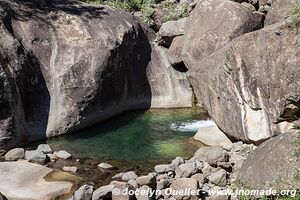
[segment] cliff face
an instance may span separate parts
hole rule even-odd
[[[155,107],[190,107],[192,103],[192,93],[185,75],[176,73],[172,67],[164,61],[160,51],[149,40],[139,21],[126,12],[106,7],[95,7],[74,1],[12,1],[0,0],[0,7],[1,11],[0,28],[1,36],[0,40],[1,70],[0,99],[1,106],[0,145],[2,149],[26,142],[67,133],[111,117],[126,110]]]
[[[264,27],[260,26],[264,18],[259,18],[256,12],[252,13],[240,4],[222,0],[216,1],[200,0],[192,14],[184,36],[183,55],[184,62],[189,69],[188,76],[197,97],[202,103],[221,130],[231,137],[240,140],[258,143],[289,129],[293,123],[299,119],[300,111],[300,98],[299,43],[299,36],[298,32],[288,27],[287,23],[283,18],[288,13],[280,11],[289,9],[290,3],[283,3],[275,0],[270,7],[280,7],[278,13],[272,10],[270,14],[280,21],[273,25]]]

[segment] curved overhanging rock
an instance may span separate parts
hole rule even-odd
[[[222,49],[198,63],[197,67],[195,66],[189,70],[188,75],[197,97],[202,100],[203,104],[222,131],[233,138],[256,143],[260,142],[285,131],[291,126],[293,121],[299,119],[300,88],[299,53],[299,45],[298,47],[299,36],[296,32],[287,28],[283,21],[255,32],[249,33],[239,37]]]
[[[0,162],[0,191],[9,199],[22,200],[24,199],[41,200],[41,199],[46,200],[56,199],[59,197],[66,197],[73,192],[74,192],[72,187],[80,181],[80,178],[63,172],[56,172],[51,169],[37,164],[33,164],[26,161],[17,161],[15,162]]]
[[[192,91],[185,75],[177,73],[164,58],[163,52],[150,42],[144,30],[137,19],[124,11],[113,9],[109,7],[97,7],[75,1],[61,0],[32,2],[28,0],[20,2],[16,1],[0,0],[0,67],[0,106],[0,149],[8,149],[16,145],[48,137],[56,136],[77,130],[112,117],[122,112],[133,109],[143,109],[153,107],[190,107],[192,103]]]

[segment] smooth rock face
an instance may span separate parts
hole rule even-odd
[[[44,178],[51,173],[56,173],[51,169],[37,164],[33,164],[26,161],[16,161],[14,162],[0,162],[0,171],[3,173],[0,173],[0,191],[9,199],[15,199],[50,200],[68,194],[71,190],[73,183],[65,181],[58,181],[52,180],[48,182]]]
[[[198,140],[207,145],[212,146],[226,146],[232,144],[232,143],[224,133],[219,129],[217,125],[212,125],[214,126],[205,127],[201,127],[197,132],[194,137],[195,140]]]
[[[167,49],[156,44],[152,44],[152,49],[151,60],[147,69],[147,75],[149,83],[151,87],[151,96],[152,94],[151,103],[151,108],[168,108],[189,107],[193,107],[193,100],[194,96],[189,82],[185,73],[180,72],[172,67],[167,58]]]
[[[204,106],[219,127],[229,136],[238,139],[258,143],[288,129],[291,122],[297,119],[293,117],[299,112],[300,90],[299,83],[300,77],[299,64],[299,46],[294,42],[299,40],[299,35],[286,27],[284,22],[282,22],[248,34],[241,36],[235,40],[229,45],[198,63],[197,67],[189,70],[189,78],[196,94],[197,98],[202,100]]]
[[[14,148],[16,149],[12,149],[5,154],[5,160],[10,161],[14,161],[24,158],[25,154],[25,150],[22,148]]]
[[[194,69],[199,68],[199,62],[204,58],[210,55],[227,44],[235,38],[243,34],[259,29],[262,25],[262,16],[251,12],[251,11],[240,4],[231,1],[223,0],[199,0],[188,21],[186,27],[183,42],[183,48],[182,50],[183,60],[188,69]]]
[[[300,148],[299,145],[299,131],[293,130],[275,137],[267,141],[262,144],[252,153],[248,157],[245,161],[240,171],[238,179],[243,184],[254,189],[258,189],[263,190],[270,188],[278,190],[300,188],[299,171],[300,166],[299,153]]]
[[[54,0],[53,2],[43,1],[33,3],[29,0],[25,0],[22,4],[15,0],[0,0],[0,32],[1,36],[0,45],[0,149],[8,149],[31,141],[59,135],[74,131],[104,120],[127,110],[154,107],[190,107],[192,93],[185,75],[177,73],[166,60],[162,59],[161,53],[154,45],[150,44],[145,32],[137,20],[126,12],[106,7],[98,7],[74,1]]]
[[[265,26],[267,26],[283,20],[288,16],[291,8],[292,1],[286,0],[288,1],[280,0],[272,0],[272,5],[268,12],[267,17],[266,15]]]

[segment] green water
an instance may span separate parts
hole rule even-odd
[[[126,163],[144,163],[156,161],[168,161],[177,156],[187,158],[193,155],[194,153],[202,144],[194,140],[192,136],[196,133],[196,129],[188,126],[187,130],[180,130],[181,125],[184,129],[184,124],[192,124],[206,117],[204,113],[196,109],[158,109],[160,110],[139,111],[127,113],[108,121],[81,131],[75,134],[66,135],[61,137],[51,139],[46,142],[56,149],[62,149],[70,152],[78,157],[92,158],[103,161],[116,161]]]

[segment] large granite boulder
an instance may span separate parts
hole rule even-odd
[[[0,0],[0,119],[0,149],[7,149],[26,142],[71,132],[106,119],[127,110],[154,107],[179,107],[183,105],[181,99],[177,99],[182,93],[192,95],[187,79],[181,75],[177,76],[163,59],[158,50],[150,43],[145,31],[137,19],[124,11],[113,9],[108,7],[94,6],[70,0],[34,1]],[[191,102],[185,102],[184,107],[191,106]],[[174,91],[173,87],[178,88],[179,92]],[[172,77],[178,78],[174,83]],[[172,101],[169,105],[168,99]],[[183,84],[182,79],[186,80]],[[173,91],[169,91],[171,87]]]
[[[253,189],[266,190],[270,188],[278,190],[283,190],[292,189],[292,190],[300,188],[300,159],[299,155],[300,151],[300,130],[294,130],[282,134],[276,137],[269,140],[262,144],[252,153],[248,157],[244,162],[240,171],[238,179],[241,184]]]
[[[0,162],[0,191],[5,195],[7,199],[17,199],[48,200],[66,197],[72,192],[72,188],[74,184],[78,184],[81,179],[75,176],[68,174],[64,172],[58,172],[46,167],[37,164],[33,164],[26,161],[16,161],[14,162]]]
[[[272,0],[272,5],[269,10],[267,16],[266,14],[265,26],[267,26],[275,23],[285,19],[289,14],[293,0],[285,0],[287,1],[279,0]],[[294,0],[296,1],[298,0]]]
[[[284,22],[250,33],[246,34],[236,39],[230,44],[204,59],[189,70],[189,78],[194,89],[196,96],[202,100],[204,106],[217,124],[220,129],[233,138],[251,142],[259,143],[288,129],[295,120],[299,119],[300,114],[300,86],[299,55],[300,51],[299,44],[299,34],[287,28]],[[192,47],[197,53],[197,47]]]
[[[188,20],[185,31],[182,50],[183,60],[188,69],[194,69],[199,67],[199,62],[219,49],[227,44],[235,38],[246,33],[259,29],[262,25],[262,16],[252,12],[241,4],[235,2],[224,0],[199,0],[189,19]]]

